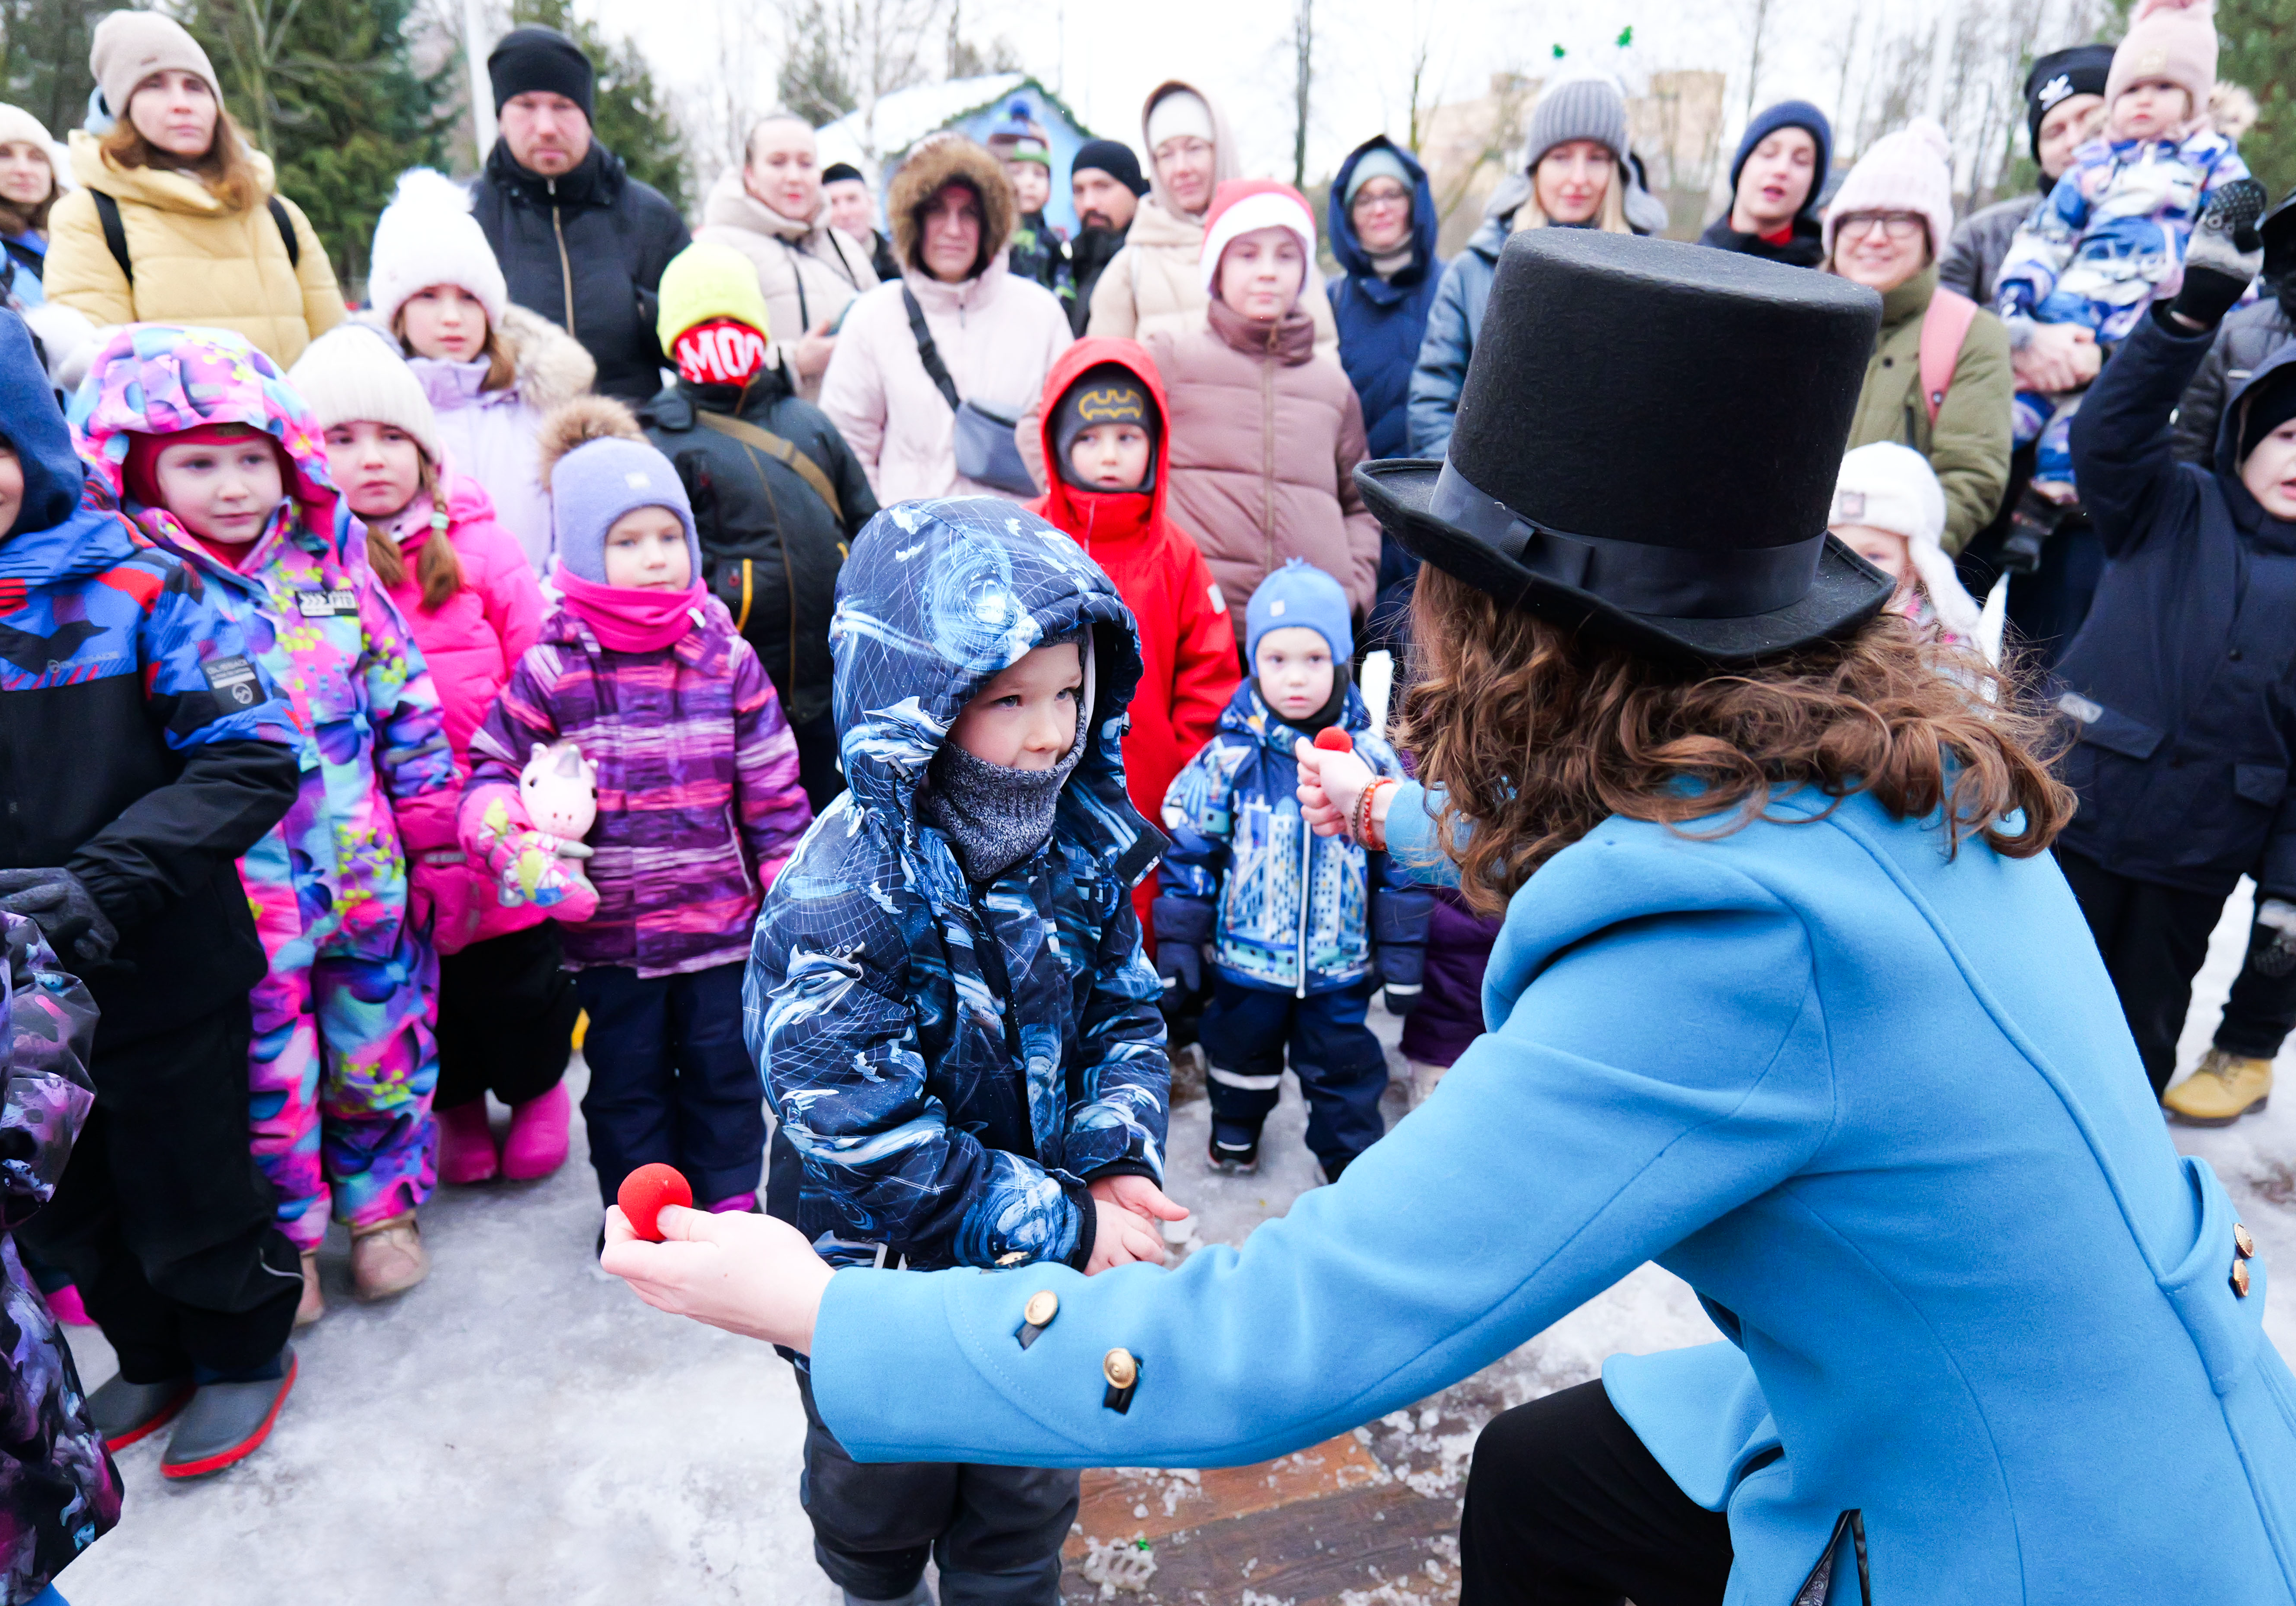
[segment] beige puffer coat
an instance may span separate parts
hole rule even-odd
[[[121,168],[104,158],[96,137],[78,129],[70,135],[70,159],[78,189],[62,197],[53,209],[44,287],[47,300],[72,307],[102,328],[137,321],[198,324],[237,332],[283,368],[291,365],[312,339],[343,320],[346,308],[324,248],[299,207],[283,201],[298,238],[299,263],[291,263],[275,217],[263,203],[230,212],[199,180],[180,173],[146,168]],[[106,244],[91,190],[107,193],[118,201],[134,274],[132,284]],[[273,193],[274,168],[266,155],[249,152],[265,195]]]
[[[1359,497],[1351,471],[1367,455],[1359,398],[1338,362],[1298,339],[1290,351],[1243,350],[1201,321],[1193,332],[1152,333],[1144,342],[1163,378],[1170,407],[1169,497],[1174,520],[1193,533],[1226,598],[1240,644],[1245,629],[1245,603],[1268,573],[1295,555],[1339,578],[1359,621],[1374,599],[1381,551],[1380,527]]]
[[[1183,214],[1155,175],[1152,151],[1145,162],[1151,179],[1151,194],[1140,203],[1121,249],[1102,272],[1093,291],[1087,332],[1090,336],[1143,340],[1160,330],[1183,333],[1201,327],[1209,297],[1202,284],[1200,261],[1204,232],[1202,217]],[[1194,93],[1210,111],[1216,135],[1214,184],[1241,176],[1232,130],[1218,102],[1197,86],[1170,79],[1150,92],[1142,111],[1144,148],[1148,118],[1157,102],[1174,92]],[[1339,335],[1317,267],[1310,261],[1300,305],[1315,320],[1316,351],[1336,358]]]
[[[837,318],[857,296],[879,283],[866,248],[828,226],[825,203],[812,224],[795,222],[769,208],[746,190],[740,168],[725,172],[712,187],[703,207],[703,225],[694,232],[695,242],[722,243],[742,251],[756,266],[772,325],[768,332],[776,354],[822,322]],[[800,382],[799,395],[808,401],[818,398],[822,376]]]

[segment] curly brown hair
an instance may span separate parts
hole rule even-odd
[[[1462,894],[1478,912],[1494,915],[1541,864],[1612,815],[1675,825],[1708,821],[1698,837],[1726,835],[1760,818],[1774,784],[1804,783],[1837,800],[1866,791],[1900,819],[1947,809],[1952,848],[1973,834],[2006,856],[2028,857],[2045,850],[2072,815],[2075,796],[2049,773],[2059,735],[2054,721],[2017,706],[2012,683],[1973,655],[1926,645],[1905,618],[1886,613],[1843,641],[1811,644],[1760,668],[1731,673],[1643,657],[1510,606],[1429,565],[1422,569],[1414,605],[1414,675],[1403,700],[1400,737],[1423,781],[1448,794],[1436,824],[1442,849],[1459,864]]]

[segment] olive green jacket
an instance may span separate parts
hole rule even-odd
[[[1883,297],[1882,322],[1859,397],[1849,447],[1888,439],[1913,447],[1929,461],[1943,488],[1948,510],[1943,545],[1955,554],[1997,512],[2009,479],[2012,443],[2011,404],[2014,388],[2007,330],[1990,311],[1979,310],[1964,340],[1944,401],[1933,425],[1920,392],[1919,356],[1923,316],[1937,287],[1938,272],[1933,265]]]

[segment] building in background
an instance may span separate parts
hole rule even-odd
[[[929,134],[953,129],[985,144],[993,129],[1006,121],[1015,102],[1025,105],[1029,119],[1043,129],[1053,158],[1052,198],[1046,209],[1046,220],[1071,235],[1077,228],[1069,181],[1070,161],[1079,148],[1095,136],[1055,95],[1029,76],[1008,71],[922,86],[886,93],[870,107],[847,114],[818,130],[817,149],[823,165],[849,161],[871,177],[873,193],[882,200],[904,155]]]

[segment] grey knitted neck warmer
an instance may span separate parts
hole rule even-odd
[[[928,789],[920,801],[924,818],[946,832],[969,881],[983,885],[1031,855],[1050,838],[1059,792],[1082,757],[1085,745],[1081,718],[1077,739],[1055,766],[1039,772],[990,764],[951,742],[944,742],[931,763]]]
[[[1083,755],[1093,699],[1089,638],[1081,628],[1047,636],[1039,646],[1078,643],[1086,667],[1085,693],[1078,698],[1077,733],[1067,752],[1049,770],[1027,770],[992,764],[946,741],[931,761],[918,807],[925,819],[947,833],[969,881],[985,885],[1037,851],[1051,836],[1059,793]]]

